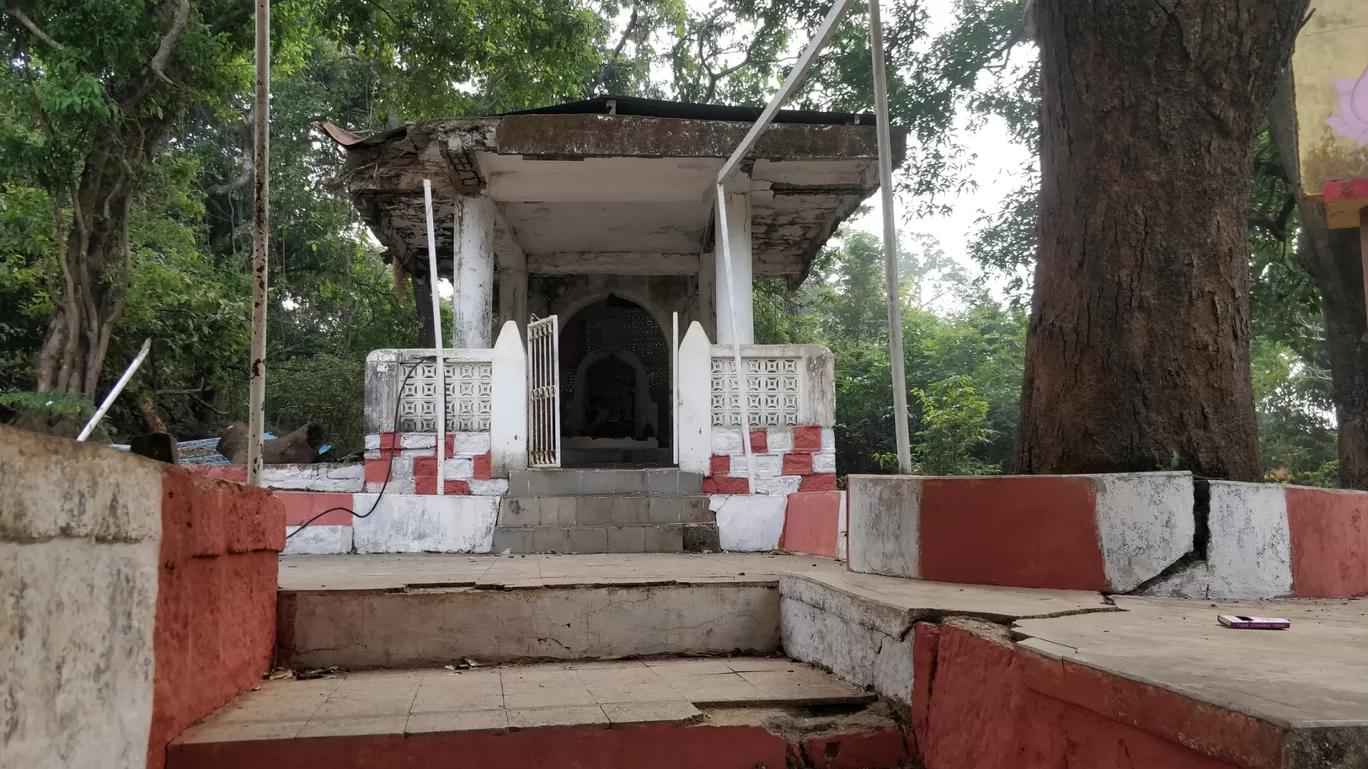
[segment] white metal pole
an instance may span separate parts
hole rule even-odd
[[[801,55],[780,88],[719,172],[718,183],[723,184],[735,172],[762,132],[772,121],[778,110],[802,81],[817,55],[821,51],[852,4],[853,0],[836,0],[815,35]]]
[[[145,341],[139,352],[79,434],[75,440],[80,441],[85,441],[106,413],[114,401],[149,354],[153,339],[149,337]]]
[[[671,415],[672,433],[671,441],[672,445],[672,463],[677,466],[679,461],[679,450],[678,446],[679,432],[678,418],[679,414],[679,373],[678,369],[679,357],[679,315],[676,310],[672,315],[671,359],[672,381],[672,411]]]
[[[262,468],[262,446],[264,438],[264,399],[265,395],[269,230],[269,182],[270,0],[255,0],[254,200],[253,205],[253,269],[248,428],[247,480],[250,485],[259,485]]]
[[[870,0],[869,6],[871,49],[872,53],[883,228],[891,373],[895,418],[895,438],[900,474],[912,473],[910,453],[907,399],[901,313],[900,284],[897,262],[897,234],[892,173],[892,152],[879,0]]]
[[[726,202],[724,185],[719,182],[716,186],[718,217],[718,234],[722,239],[724,268],[726,277],[728,302],[731,306],[730,319],[733,359],[736,381],[742,443],[749,489],[750,493],[755,493],[753,461],[750,432],[746,378],[740,348],[733,282],[733,273],[728,222],[726,211]]]
[[[431,297],[437,381],[436,448],[435,454],[437,461],[436,495],[444,495],[444,468],[446,423],[445,372],[441,326],[439,289],[439,278],[431,182],[424,178],[424,185]]]

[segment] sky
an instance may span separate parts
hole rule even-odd
[[[956,136],[971,158],[965,173],[976,185],[945,202],[952,210],[944,216],[908,217],[915,207],[913,201],[902,196],[895,200],[900,234],[925,233],[937,237],[945,253],[977,274],[979,269],[969,252],[969,246],[979,228],[977,220],[984,213],[997,213],[1005,197],[1018,188],[1022,181],[1022,169],[1033,160],[1028,149],[1014,142],[1003,119],[994,117],[971,129],[967,115],[960,115],[956,122]],[[953,23],[955,0],[923,0],[922,5],[928,12],[928,33],[934,36],[944,31]],[[882,238],[882,207],[879,196],[875,195],[867,201],[869,212],[849,222],[847,226],[868,231]],[[1012,58],[1013,67],[1026,62],[1033,53],[1019,48]],[[989,289],[1002,298],[1005,279],[988,281]]]

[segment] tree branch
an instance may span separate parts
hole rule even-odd
[[[171,26],[167,32],[149,64],[149,70],[166,83],[172,82],[165,72],[171,57],[179,45],[181,38],[188,23],[190,14],[190,0],[179,0]]]
[[[126,111],[139,104],[150,95],[159,80],[170,84],[174,82],[164,73],[179,45],[180,39],[189,21],[190,9],[190,0],[177,0],[178,3],[171,24],[148,65],[148,74],[139,90],[122,106]]]
[[[33,34],[37,38],[44,43],[54,48],[59,48],[62,46],[47,34],[32,21],[22,10],[6,5],[3,9],[4,13],[12,17]]]
[[[234,178],[219,184],[208,187],[206,193],[212,196],[221,196],[241,188],[250,182],[253,177],[254,166],[252,158],[245,153],[240,173]]]

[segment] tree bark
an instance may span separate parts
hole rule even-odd
[[[87,158],[72,200],[70,226],[58,230],[66,235],[58,259],[62,279],[55,294],[53,317],[36,365],[38,391],[59,391],[95,399],[113,328],[121,315],[132,267],[132,258],[129,227],[137,173],[163,144],[170,123],[164,120],[136,123],[131,121],[114,125]]]
[[[1034,13],[1041,51],[1042,115],[1042,183],[1040,240],[1014,469],[1024,474],[1159,470],[1176,466],[1205,476],[1254,481],[1261,476],[1249,359],[1249,280],[1246,244],[1252,141],[1287,59],[1308,0],[1214,0],[1186,4],[1170,0],[1037,0]]]
[[[1268,113],[1270,127],[1284,169],[1298,201],[1301,224],[1296,247],[1298,262],[1312,277],[1320,293],[1325,334],[1325,350],[1331,374],[1331,396],[1334,402],[1338,427],[1340,482],[1341,487],[1368,490],[1368,310],[1365,306],[1364,278],[1359,231],[1351,229],[1330,230],[1322,203],[1306,203],[1300,186],[1296,115],[1290,76],[1283,77]]]

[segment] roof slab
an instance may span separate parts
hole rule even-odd
[[[331,125],[323,128],[348,153],[341,181],[389,258],[399,257],[412,272],[427,272],[423,179],[433,181],[440,272],[449,274],[452,251],[452,202],[458,195],[487,194],[498,210],[495,245],[499,266],[553,274],[612,271],[639,274],[694,274],[702,252],[712,249],[713,193],[717,172],[752,124],[734,119],[556,112],[421,122],[361,139]],[[786,113],[763,134],[729,191],[749,195],[755,274],[802,280],[813,258],[833,232],[878,186],[876,127],[869,116],[798,112]],[[660,113],[737,116],[735,108],[717,108],[642,101]],[[895,161],[902,162],[905,131],[894,131]]]

